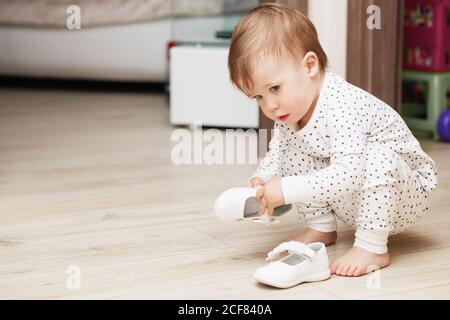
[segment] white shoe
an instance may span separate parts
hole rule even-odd
[[[256,198],[257,189],[246,187],[234,187],[236,188],[231,188],[225,191],[216,199],[214,207],[216,216],[221,220],[225,222],[232,222],[248,220],[253,220],[256,222],[263,222],[267,224],[279,222],[277,218],[290,210],[292,206],[291,204],[283,205],[275,208],[272,216],[265,215],[263,216],[259,215],[259,210],[260,204]]]
[[[266,260],[272,261],[268,265],[258,268],[254,274],[254,278],[261,283],[280,288],[288,288],[304,282],[313,282],[327,280],[330,276],[329,261],[325,245],[321,242],[317,242],[306,245],[297,241],[291,241],[282,243],[269,253]],[[275,261],[283,251],[288,251],[289,255],[277,261]]]

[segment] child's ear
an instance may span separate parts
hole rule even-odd
[[[314,77],[319,71],[319,63],[317,55],[314,52],[310,51],[305,54],[303,59],[303,63],[306,69],[307,74],[311,77]]]

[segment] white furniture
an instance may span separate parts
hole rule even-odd
[[[175,125],[193,125],[197,122],[204,126],[209,126],[243,128],[259,128],[259,112],[257,104],[233,86],[229,78],[229,73],[227,64],[228,46],[198,46],[175,46],[170,51],[170,122]]]
[[[130,24],[107,26],[77,30],[69,30],[61,28],[44,28],[13,26],[0,26],[0,75],[83,79],[133,81],[159,81],[163,82],[168,81],[167,42],[171,40],[171,23],[168,18],[154,21]]]
[[[230,15],[236,15],[256,4],[258,0],[174,0],[170,1],[164,0],[90,0],[76,1],[80,14],[80,29],[71,30],[67,29],[67,20],[73,13],[68,8],[73,4],[69,1],[44,0],[22,1],[0,0],[0,76],[4,75],[57,78],[157,82],[167,82],[169,78],[167,52],[167,45],[169,41],[187,38],[191,41],[197,37],[214,37],[214,31],[222,29],[226,25]]]

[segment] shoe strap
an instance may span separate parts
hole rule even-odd
[[[278,259],[281,253],[285,252],[283,251],[288,251],[289,255],[294,253],[305,256],[306,258],[311,259],[316,255],[316,252],[303,243],[296,241],[290,241],[288,242],[284,242],[279,245],[271,251],[268,254],[266,260],[268,260],[273,261]]]

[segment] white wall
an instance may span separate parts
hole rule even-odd
[[[347,0],[310,0],[308,3],[308,17],[313,22],[317,29],[320,41],[329,59],[329,70],[339,75],[345,79],[346,77],[346,57],[347,35]]]

